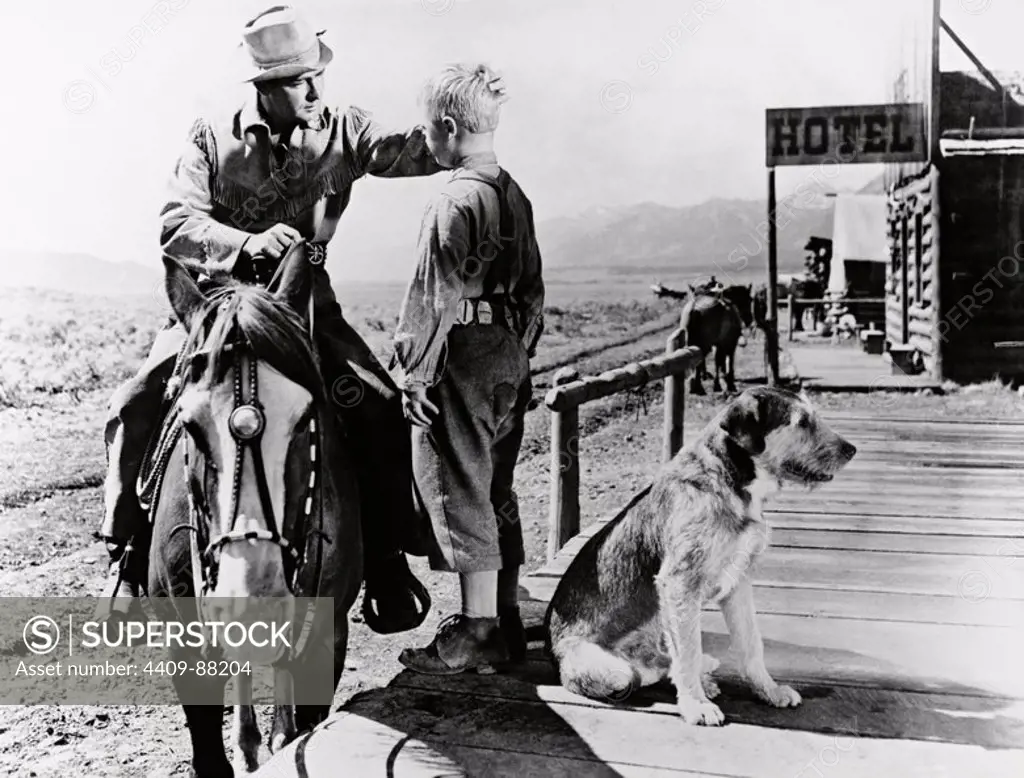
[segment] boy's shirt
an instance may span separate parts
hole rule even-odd
[[[433,386],[442,377],[438,368],[462,299],[482,297],[486,275],[497,270],[502,278],[509,269],[510,295],[514,307],[518,309],[522,330],[518,334],[531,357],[543,328],[544,291],[541,257],[536,241],[531,203],[511,178],[505,195],[511,224],[501,224],[499,196],[490,185],[463,176],[466,168],[496,181],[501,170],[492,152],[468,158],[425,211],[419,238],[419,259],[413,280],[406,293],[394,339],[399,376],[395,380],[400,388],[410,390]],[[510,263],[512,267],[493,267],[494,263]]]

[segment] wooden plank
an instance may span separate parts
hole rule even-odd
[[[1024,629],[974,627],[968,630],[960,626],[799,617],[767,614],[759,617],[758,622],[765,644],[766,662],[773,675],[809,682],[875,686],[897,690],[1003,697],[1024,701],[1024,676],[1019,672],[1020,658],[1024,653]],[[708,613],[702,619],[702,627],[715,656],[725,657],[729,643],[727,630],[721,613]]]
[[[899,515],[892,512],[889,503],[868,505],[871,510],[858,510],[847,508],[841,512],[831,511],[826,513],[821,511],[821,502],[806,502],[794,501],[793,505],[777,504],[766,506],[765,512],[773,529],[814,529],[844,531],[860,531],[887,534],[898,533],[967,536],[995,536],[1010,539],[1014,548],[1020,549],[1019,539],[1023,536],[1020,517],[998,518],[979,518],[972,516]],[[589,521],[576,538],[585,540],[597,532],[607,519]],[[582,546],[575,539],[565,546],[574,553]]]
[[[793,512],[772,507],[765,510],[769,523],[773,529],[810,529],[869,532],[883,536],[895,533],[915,533],[945,535],[960,537],[996,537],[1017,540],[1020,536],[1020,523],[1014,520],[973,518],[966,520],[959,518],[922,517],[907,518],[903,516],[861,513],[836,514],[810,510],[806,512]],[[589,524],[585,532],[594,533],[600,527]]]
[[[811,492],[798,488],[784,489],[768,498],[775,506],[820,504],[826,503],[830,506],[857,504],[861,503],[880,506],[881,512],[898,513],[904,515],[941,516],[953,511],[953,515],[975,515],[979,517],[1016,519],[1024,517],[1024,512],[1020,503],[1005,499],[1000,494],[991,494],[973,499],[958,499],[955,492],[947,496],[939,487],[930,497],[922,494],[905,494],[893,488],[888,490],[878,489],[867,490],[866,484],[849,488],[835,481],[830,487],[821,488]],[[914,510],[904,510],[904,505]],[[887,506],[894,510],[884,511]]]
[[[827,550],[771,547],[759,559],[755,572],[755,582],[765,585],[858,591],[978,597],[978,592],[984,592],[984,599],[1005,600],[1024,600],[1024,557],[1008,555],[988,558],[967,555],[937,554],[911,554],[894,552],[856,551],[831,552]],[[550,574],[561,575],[572,560],[563,555],[544,568]]]
[[[862,496],[866,494],[876,494],[885,499],[892,497],[909,498],[938,498],[953,500],[985,500],[1003,503],[1019,501],[1024,504],[1024,489],[1018,484],[1006,484],[1007,479],[993,483],[973,483],[961,478],[942,479],[933,477],[930,481],[918,482],[908,473],[904,475],[907,480],[875,478],[871,473],[849,472],[840,474],[835,481],[818,487],[812,492],[798,486],[785,486],[776,496],[785,496],[806,499],[811,498],[818,503],[836,496]],[[993,494],[995,485],[999,487],[998,494]],[[1024,517],[1024,508],[1018,512]]]
[[[830,419],[825,415],[825,422],[833,428],[846,434],[860,434],[921,441],[961,441],[967,443],[990,440],[1008,443],[1014,441],[1020,442],[1023,430],[1019,427],[975,424],[954,424],[950,423],[932,424],[923,421],[917,422],[906,422],[890,421],[885,418],[873,421],[852,419],[848,421]]]
[[[805,701],[795,709],[773,710],[754,699],[746,682],[727,668],[714,674],[722,692],[716,701],[727,715],[729,724],[747,724],[807,730],[824,727],[843,734],[879,737],[896,737],[978,745],[991,748],[1024,747],[1024,705],[1008,700],[973,696],[918,693],[851,686],[796,685]],[[424,691],[463,694],[479,698],[574,705],[604,709],[620,707],[654,714],[677,716],[675,688],[667,681],[636,691],[626,700],[595,700],[573,694],[560,685],[554,665],[537,654],[507,673],[484,677],[472,674],[443,678],[404,672],[393,681],[393,686]],[[863,720],[857,711],[872,713]]]
[[[836,513],[853,514],[875,513],[882,514],[899,513],[907,517],[930,518],[992,518],[1020,522],[1023,518],[1019,506],[995,498],[984,501],[943,501],[940,497],[927,501],[896,496],[888,498],[884,495],[855,497],[831,496],[827,501],[830,509]],[[774,508],[790,511],[798,511],[813,504],[808,500],[779,495],[773,498]],[[817,509],[825,501],[819,501],[812,505]]]
[[[772,528],[770,542],[772,548],[806,548],[829,549],[838,551],[861,550],[931,554],[945,554],[990,557],[1003,557],[1014,554],[1019,557],[1024,555],[1024,538],[982,537],[971,537],[916,533],[889,532],[885,533],[826,530],[778,528],[771,520]]]
[[[853,435],[865,439],[890,440],[903,440],[923,442],[943,442],[970,445],[986,444],[991,443],[1006,447],[1022,443],[1024,437],[1019,430],[1010,430],[1002,431],[997,428],[988,428],[974,427],[963,429],[954,427],[946,429],[922,430],[916,427],[898,425],[873,427],[867,424],[852,424],[829,424],[836,430],[846,435]]]
[[[499,743],[503,751],[610,764],[627,764],[639,768],[671,769],[723,776],[790,777],[812,775],[816,768],[836,778],[871,773],[882,775],[930,775],[983,776],[1016,774],[1024,764],[1021,750],[988,750],[972,745],[834,735],[836,728],[859,726],[862,718],[887,714],[846,707],[837,722],[822,721],[812,701],[792,711],[775,711],[759,705],[763,712],[756,725],[734,723],[719,729],[683,726],[676,716],[646,713],[635,709],[605,708],[556,703],[485,700],[478,697],[407,689],[390,689],[354,700],[345,708],[364,718],[383,721],[396,730],[413,733],[437,752],[451,746],[493,748]],[[330,726],[323,731],[324,750],[340,755],[353,738],[331,748]],[[785,729],[805,717],[811,730]]]
[[[891,485],[908,484],[949,485],[955,488],[964,484],[989,487],[995,486],[1015,489],[1019,486],[1024,470],[989,467],[957,467],[905,466],[898,464],[855,458],[842,471],[834,485],[854,477],[871,482]]]
[[[980,453],[998,454],[1002,456],[1020,455],[1020,447],[1023,442],[1011,436],[1001,440],[995,437],[971,436],[948,436],[948,440],[937,439],[937,435],[926,438],[916,438],[894,432],[887,434],[880,433],[873,435],[868,431],[849,430],[840,432],[857,445],[859,451],[869,452],[882,451],[890,451],[897,447],[916,452],[937,452],[950,455]]]
[[[374,708],[375,716],[362,716],[350,711],[341,711],[321,728],[294,741],[253,774],[259,778],[328,778],[385,775],[397,778],[438,778],[442,776],[549,776],[553,778],[575,778],[582,775],[600,777],[655,775],[715,778],[716,774],[602,762],[594,759],[568,758],[545,754],[521,753],[498,747],[453,745],[441,741],[425,742],[376,720],[389,718]]]
[[[857,423],[862,422],[877,424],[907,424],[924,429],[931,428],[968,427],[972,426],[985,427],[1005,427],[1009,429],[1017,428],[1024,435],[1024,421],[1000,417],[985,417],[980,415],[939,417],[930,412],[913,413],[904,409],[894,413],[887,413],[881,408],[877,414],[868,415],[860,411],[848,411],[833,409],[822,411],[825,418],[835,422]]]
[[[1002,506],[1015,501],[1024,506],[1024,494],[1017,488],[1001,489],[1005,481],[996,480],[973,485],[956,478],[944,482],[941,478],[922,479],[919,483],[911,474],[906,475],[913,482],[902,488],[899,483],[879,478],[875,480],[869,475],[854,474],[858,477],[838,480],[812,491],[808,491],[798,486],[784,487],[781,492],[768,498],[770,500],[783,497],[820,505],[824,501],[829,501],[834,497],[858,497],[877,496],[883,502],[891,498],[914,498],[923,503],[935,502],[939,499],[960,502],[977,502]],[[1016,515],[1024,516],[1023,506]],[[978,512],[984,514],[984,510]]]
[[[788,587],[772,584],[755,584],[755,602],[758,613],[783,615],[972,626],[1006,627],[1024,629],[1024,602],[1015,600],[971,599],[955,595],[930,595]],[[550,602],[559,581],[558,577],[539,572],[523,580],[521,584],[533,600]],[[718,612],[718,606],[708,604],[703,609],[704,613]]]
[[[840,434],[851,435],[879,436],[886,439],[930,441],[935,440],[960,441],[967,445],[975,445],[991,440],[1003,443],[1024,442],[1024,425],[998,420],[982,423],[972,420],[959,420],[955,417],[934,422],[927,419],[888,419],[884,417],[873,419],[850,416],[835,417],[834,412],[824,411],[820,414],[826,423]],[[706,425],[688,423],[683,426],[688,437],[698,434]]]

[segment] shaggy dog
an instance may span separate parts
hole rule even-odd
[[[752,596],[751,567],[768,543],[768,529],[762,511],[764,498],[787,482],[813,487],[829,480],[855,456],[856,448],[827,427],[804,396],[760,386],[740,394],[661,470],[649,491],[631,511],[606,525],[586,543],[563,575],[546,616],[547,650],[559,670],[561,683],[572,692],[591,698],[621,700],[638,688],[669,678],[676,688],[680,715],[688,724],[721,725],[725,716],[712,701],[719,691],[710,675],[719,661],[702,653],[700,615],[703,604],[718,603],[725,617],[740,672],[759,698],[776,707],[796,706],[802,701],[795,689],[777,684],[766,669]]]

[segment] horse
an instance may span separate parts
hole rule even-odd
[[[696,294],[709,294],[720,293],[722,290],[722,285],[712,276],[709,281],[695,286],[692,284],[687,283],[688,291],[681,291],[664,286],[660,281],[656,281],[650,288],[657,297],[685,300]]]
[[[744,321],[736,307],[723,295],[695,294],[684,305],[679,326],[687,331],[687,346],[699,346],[704,358],[715,348],[715,373],[713,391],[721,392],[720,374],[724,373],[728,392],[735,392],[734,369],[735,350],[742,336]],[[706,373],[703,359],[691,377],[690,388],[691,394],[705,395],[702,380]]]
[[[740,314],[744,322],[744,327],[751,327],[753,320],[753,285],[732,285],[724,287],[712,277],[710,281],[704,284],[696,286],[688,284],[688,291],[676,290],[657,282],[650,287],[656,296],[664,298],[686,300],[698,295],[721,295],[731,302]]]
[[[795,276],[790,285],[790,292],[794,298],[815,299],[822,299],[825,291],[825,284],[820,280],[807,276]],[[792,318],[794,331],[803,331],[803,316],[808,307],[812,312],[812,328],[816,329],[819,324],[824,321],[825,315],[824,305],[817,303],[806,304],[795,301],[793,305]]]
[[[290,647],[222,649],[212,657],[273,667],[275,694],[270,749],[274,753],[327,717],[345,664],[349,613],[362,583],[362,540],[358,492],[343,426],[330,406],[311,333],[312,270],[299,242],[283,260],[269,290],[230,279],[196,283],[186,265],[165,257],[165,286],[174,314],[188,333],[169,392],[169,409],[158,448],[159,480],[152,497],[148,590],[153,609],[183,623],[260,619],[301,624],[305,604],[313,601],[312,614]],[[223,703],[228,676],[175,676],[172,680],[188,724],[192,748],[191,775],[197,778],[234,776],[222,738]],[[238,693],[233,732],[234,765],[246,772],[255,770],[261,737],[251,703],[252,676],[234,675]],[[180,642],[168,649],[171,662],[193,664],[211,656]],[[333,685],[328,689],[323,670],[333,662]],[[299,698],[315,689],[316,704]],[[333,608],[314,598],[333,598]]]
[[[753,294],[752,309],[752,316],[755,326],[763,330],[767,328],[768,298],[768,289],[767,284],[760,284],[757,289]]]
[[[750,328],[753,324],[753,304],[752,285],[730,285],[722,290],[719,294],[733,305],[739,314],[742,320],[744,328]]]
[[[743,330],[752,326],[754,319],[754,300],[752,296],[752,285],[732,285],[724,287],[712,277],[709,282],[695,287],[689,283],[687,291],[674,290],[657,282],[650,287],[657,297],[687,300],[681,316],[681,326],[688,330],[688,345],[700,345],[705,354],[709,353],[712,346],[716,347],[716,368],[714,391],[720,391],[719,372],[725,369],[725,359],[728,358],[729,369],[726,374],[729,391],[735,391],[732,364],[736,346],[743,343]],[[702,380],[708,376],[703,358],[698,364],[691,379],[691,393],[704,394]],[[725,303],[721,306],[696,301],[718,299]],[[694,334],[689,334],[692,326]]]

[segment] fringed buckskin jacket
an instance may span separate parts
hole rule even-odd
[[[220,272],[234,272],[242,246],[249,237],[281,222],[298,230],[306,239],[326,243],[333,234],[337,221],[349,202],[352,184],[362,176],[401,177],[429,175],[442,170],[426,147],[422,126],[400,132],[388,131],[371,119],[368,113],[354,106],[341,111],[325,109],[320,130],[296,128],[289,139],[273,136],[253,97],[239,108],[219,118],[197,118],[190,131],[188,141],[172,172],[169,198],[161,212],[161,247],[167,256],[206,263]]]

